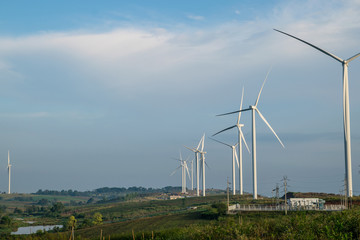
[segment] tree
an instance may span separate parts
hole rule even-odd
[[[76,226],[77,221],[75,217],[74,216],[70,216],[69,218],[68,225],[71,229],[71,235],[70,239],[75,239],[74,236],[74,230]]]
[[[77,219],[76,220],[75,216],[70,216],[68,222],[69,229],[70,228],[75,228],[76,227]]]
[[[93,221],[92,223],[91,219],[87,218],[85,218],[82,223],[81,227],[88,227],[93,226]]]
[[[21,214],[24,212],[22,210],[16,207],[14,210],[14,213],[17,214]]]
[[[51,212],[56,213],[61,213],[64,209],[65,208],[63,204],[61,202],[57,202],[55,203],[54,203],[52,207],[50,209]]]
[[[47,199],[41,198],[43,199],[41,199],[36,203],[43,206],[46,205],[50,204],[50,201]]]
[[[91,197],[92,198],[88,199],[87,204],[93,203],[95,200],[95,199]]]
[[[3,216],[0,221],[0,223],[5,225],[10,226],[12,222],[11,218],[8,216]]]
[[[224,203],[215,203],[208,207],[206,211],[202,212],[201,215],[203,218],[210,219],[216,219],[220,217],[218,216],[222,216],[226,215],[227,209],[227,205]]]
[[[98,212],[96,212],[95,214],[94,212],[93,219],[93,224],[96,225],[101,225],[103,223],[102,214]]]

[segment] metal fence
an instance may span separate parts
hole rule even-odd
[[[250,205],[244,205],[236,204],[234,205],[230,205],[229,208],[229,212],[244,211],[285,211],[285,205],[254,205],[256,204]],[[286,206],[287,210],[290,211],[302,211],[306,210],[323,211],[340,211],[346,209],[344,205],[324,205],[324,206],[321,210],[319,207],[309,206],[298,207],[294,208],[295,207]]]

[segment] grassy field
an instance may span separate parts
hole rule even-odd
[[[156,197],[140,197],[125,201],[110,201],[99,204],[83,204],[75,206],[68,205],[57,215],[48,215],[52,206],[48,205],[45,212],[33,215],[10,213],[10,217],[14,220],[12,227],[25,225],[24,221],[35,221],[39,224],[65,224],[72,214],[77,218],[77,228],[74,232],[78,239],[99,239],[100,233],[113,239],[140,239],[256,239],[354,239],[359,237],[359,228],[360,224],[359,207],[348,211],[335,213],[321,212],[289,212],[289,216],[284,216],[284,212],[246,212],[233,216],[226,216],[217,212],[216,205],[226,204],[227,198],[225,194],[202,197],[190,197],[173,200],[152,200]],[[41,199],[50,199],[55,204],[54,198],[61,202],[66,204],[77,201],[87,201],[87,197],[32,195],[5,195],[0,201],[0,206],[3,202],[8,208],[2,216],[7,215],[15,208],[25,208],[34,204]],[[230,196],[230,203],[251,204],[274,204],[274,199],[264,198],[254,201],[251,195],[240,196]],[[32,235],[32,239],[69,239],[70,232],[52,233]],[[103,223],[98,225],[90,224],[96,212],[102,214]],[[321,197],[332,203],[340,203],[340,197],[333,195],[322,195]],[[360,202],[360,197],[355,197],[352,201],[355,206]],[[13,239],[31,239],[25,236],[13,237]],[[309,238],[301,238],[302,234]],[[6,239],[11,239],[7,234]],[[0,223],[0,232],[2,227]]]
[[[93,236],[99,236],[102,229],[102,231],[104,236],[114,236],[123,234],[124,235],[128,235],[132,233],[133,230],[136,234],[142,233],[156,231],[154,232],[163,231],[167,229],[182,228],[188,227],[194,224],[200,225],[204,225],[208,224],[212,220],[202,219],[198,212],[185,212],[187,213],[171,214],[152,217],[139,218],[134,220],[130,220],[121,222],[104,224],[102,225],[84,229],[80,229],[76,231],[76,235],[83,238],[97,238]]]

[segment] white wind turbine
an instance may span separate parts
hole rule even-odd
[[[8,194],[12,193],[11,192],[11,187],[10,189],[11,184],[10,186],[11,180],[11,167],[10,160],[9,149],[8,152],[8,166],[7,164],[8,172]]]
[[[195,148],[191,148],[184,146],[188,149],[194,152],[195,156],[196,172],[196,195],[198,196],[200,195],[199,192],[199,162],[198,154],[200,153],[199,149],[203,139],[203,136],[199,142],[198,146]]]
[[[243,167],[242,154],[242,140],[243,140],[246,147],[249,153],[250,153],[249,147],[248,146],[246,142],[243,134],[241,129],[244,125],[245,124],[240,124],[241,112],[241,111],[238,113],[238,117],[237,122],[236,124],[232,126],[222,130],[212,135],[213,136],[217,135],[218,134],[231,129],[237,127],[238,131],[238,146],[239,164],[238,162],[239,170],[239,189],[240,195],[243,195],[243,172],[242,165]],[[243,99],[244,93],[244,87],[242,90],[242,95],[241,99],[240,108],[239,110],[242,110]],[[234,183],[234,178],[233,181]]]
[[[236,147],[238,144],[237,142],[235,145],[231,145],[217,140],[212,138],[211,139],[215,141],[231,148],[232,150],[232,174],[233,190],[233,195],[237,194],[236,193],[235,175],[235,160],[237,164],[240,168],[238,158],[236,152]]]
[[[190,179],[189,169],[188,171],[187,161],[182,159],[181,151],[180,153],[180,159],[175,159],[179,161],[180,161],[180,166],[177,167],[170,175],[170,176],[174,175],[179,168],[181,168],[181,172],[182,186],[182,193],[186,193],[186,172],[188,175]]]
[[[201,161],[202,177],[203,177],[202,182],[202,196],[206,196],[205,190],[206,192],[205,179],[205,165],[207,165],[205,161],[205,157],[206,151],[205,153],[204,148],[205,132],[202,138],[202,142],[201,146],[202,144],[201,150],[199,150],[199,152],[201,157]]]
[[[252,112],[252,158],[253,178],[253,198],[257,200],[257,165],[256,160],[257,162],[256,153],[256,131],[255,116],[255,112],[257,112],[260,117],[265,123],[269,128],[278,140],[280,144],[284,147],[284,146],[282,142],[268,122],[265,118],[261,113],[257,107],[260,97],[263,88],[269,74],[270,70],[269,70],[263,83],[255,103],[255,105],[250,105],[249,108],[232,112],[218,115],[216,116],[220,116],[237,113],[239,112],[251,110]]]
[[[360,53],[357,54],[345,60],[342,59],[312,44],[301,39],[281,31],[276,29],[273,29],[276,31],[298,40],[310,46],[331,57],[341,63],[343,68],[343,117],[344,131],[345,165],[345,170],[347,189],[347,195],[352,198],[353,194],[352,179],[351,146],[350,125],[350,115],[349,98],[348,75],[348,63],[360,56]]]

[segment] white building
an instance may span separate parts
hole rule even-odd
[[[288,204],[290,209],[310,209],[308,210],[323,209],[324,207],[325,201],[321,199],[317,198],[291,198],[289,199],[288,200]]]

